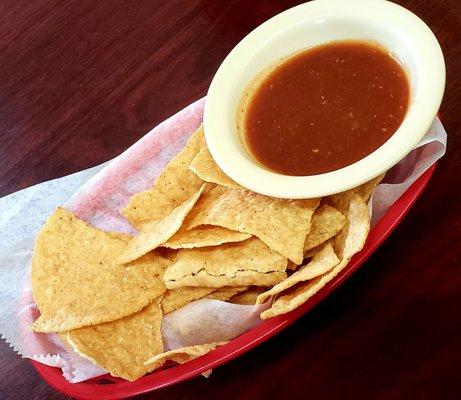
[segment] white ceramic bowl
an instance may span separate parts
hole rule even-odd
[[[356,186],[373,178],[392,167],[408,153],[424,135],[437,113],[443,96],[445,81],[445,66],[442,52],[438,42],[429,28],[415,15],[401,6],[382,0],[317,0],[294,7],[268,20],[245,37],[229,54],[219,68],[209,88],[204,114],[204,131],[209,150],[219,166],[229,177],[250,190],[270,196],[284,198],[311,198],[340,192]],[[397,57],[409,74],[411,89],[411,99],[405,119],[392,137],[372,154],[344,168],[327,173],[309,176],[286,176],[265,169],[254,162],[244,149],[239,139],[236,126],[238,105],[245,90],[256,75],[278,60],[301,50],[330,41],[344,39],[359,39],[379,42]]]

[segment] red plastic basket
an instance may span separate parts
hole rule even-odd
[[[89,381],[74,384],[70,383],[63,377],[60,369],[52,367],[33,361],[32,364],[45,381],[59,391],[69,396],[79,399],[104,400],[121,399],[156,390],[191,378],[203,372],[221,365],[243,354],[274,335],[291,324],[314,307],[324,298],[346,280],[353,272],[357,270],[398,225],[425,188],[435,169],[435,163],[394,203],[385,215],[371,231],[363,250],[354,257],[345,269],[314,296],[301,306],[289,313],[265,321],[256,327],[234,339],[227,344],[201,357],[186,363],[152,373],[132,382],[106,375]]]

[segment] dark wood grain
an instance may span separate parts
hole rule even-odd
[[[179,1],[3,0],[0,5],[0,195],[5,195],[33,184],[93,166],[114,157],[167,117],[205,94],[214,72],[229,50],[252,29],[270,17],[296,3],[291,1]],[[434,31],[442,45],[447,62],[447,88],[441,111],[449,137],[448,150],[427,190],[397,230],[362,268],[343,287],[286,331],[235,361],[215,370],[208,380],[201,377],[139,398],[144,399],[273,399],[461,399],[459,379],[461,372],[461,189],[461,121],[459,109],[461,102],[461,3],[457,0],[401,0],[402,4],[422,17]],[[2,342],[0,346],[0,399],[65,399],[40,379],[27,361],[19,358]]]

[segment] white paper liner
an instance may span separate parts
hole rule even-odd
[[[229,303],[216,300],[202,299],[190,303],[178,310],[165,316],[162,322],[162,334],[164,341],[165,351],[188,346],[217,342],[227,341],[256,326],[261,322],[259,315],[269,307],[269,303],[256,306],[248,306]]]
[[[124,206],[132,194],[147,189],[166,164],[182,147],[202,121],[204,99],[201,99],[156,127],[126,151],[110,162],[72,175],[33,186],[0,199],[0,334],[20,356],[34,359],[45,364],[62,368],[64,376],[71,382],[78,382],[102,375],[105,371],[72,351],[65,348],[57,335],[32,333],[27,328],[38,315],[31,293],[29,278],[29,270],[35,235],[46,219],[57,206],[63,205],[77,214],[81,218],[102,229],[134,233],[135,229],[119,215],[118,210]],[[166,350],[184,346],[232,339],[261,322],[259,314],[266,305],[258,306],[235,305],[215,300],[198,300],[164,317],[162,330]],[[428,168],[444,154],[446,146],[446,132],[437,118],[426,135],[414,150],[387,174],[385,182],[378,186],[373,195],[370,205],[373,226],[384,215],[390,205]]]

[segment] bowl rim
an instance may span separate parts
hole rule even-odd
[[[217,71],[209,88],[204,110],[204,131],[207,144],[212,157],[225,174],[244,187],[261,194],[273,197],[297,199],[319,197],[341,192],[357,186],[381,174],[397,163],[417,145],[431,125],[441,104],[445,85],[445,65],[442,51],[436,37],[425,23],[413,13],[397,4],[382,0],[349,0],[345,2],[341,0],[315,0],[289,9],[273,17],[249,33],[227,56]],[[368,156],[343,168],[327,173],[309,176],[289,176],[270,171],[257,164],[245,151],[238,139],[235,126],[226,122],[224,105],[231,93],[234,82],[232,77],[242,64],[245,56],[251,54],[268,36],[283,35],[284,28],[315,17],[349,17],[370,20],[378,15],[379,20],[391,25],[404,26],[406,34],[412,38],[421,61],[418,66],[429,79],[419,79],[417,84],[418,90],[400,127],[389,140]],[[254,77],[261,71],[254,71]]]

